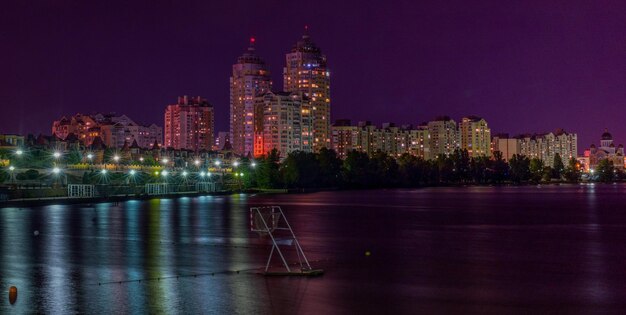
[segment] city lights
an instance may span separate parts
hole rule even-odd
[[[56,167],[55,166],[52,170],[53,173],[55,174],[59,174],[60,172],[60,168]]]
[[[254,168],[256,167],[256,162],[253,161],[251,164],[251,167]]]
[[[15,170],[15,167],[14,166],[10,166],[9,168],[9,172],[10,170],[11,172]]]
[[[200,177],[205,177],[205,173],[203,172],[201,172],[199,173]]]
[[[183,177],[186,177],[188,175],[187,171],[183,171],[182,174]]]
[[[60,158],[61,154],[60,152],[56,151],[53,153],[53,157],[57,159]]]
[[[102,175],[104,175],[108,172],[107,171],[106,169],[102,169],[101,172]]]
[[[163,177],[167,177],[168,176],[168,172],[169,171],[165,170],[161,172],[161,174]]]
[[[236,160],[233,164],[234,167],[238,167],[239,166],[239,162],[237,161]]]
[[[194,163],[196,166],[200,165],[200,160],[196,159],[194,162]]]
[[[113,159],[115,162],[119,162],[120,158],[118,155],[115,155],[113,158]]]
[[[163,160],[162,158],[162,163],[165,164],[167,164],[169,161],[169,159],[165,158]]]
[[[134,169],[131,169],[129,172],[130,175],[133,176],[137,173],[136,172]]]
[[[18,149],[15,153],[16,153],[16,155],[20,156],[24,153],[23,152],[21,149]]]
[[[218,160],[217,160],[213,163],[217,166],[220,166],[221,162]]]
[[[93,157],[93,153],[92,155],[91,153],[87,155],[87,158],[90,160],[92,160],[94,156]]]

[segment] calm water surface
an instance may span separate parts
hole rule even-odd
[[[540,313],[625,313],[626,306],[626,185],[564,185],[557,186],[443,188],[331,192],[285,195],[248,195],[131,201],[116,204],[103,204],[0,209],[0,313],[181,314],[294,314]],[[326,275],[316,278],[266,278],[255,274],[255,268],[263,267],[269,251],[266,241],[249,231],[249,206],[274,204],[282,206],[314,267],[325,268]],[[18,301],[10,306],[7,292],[10,285],[18,286]]]

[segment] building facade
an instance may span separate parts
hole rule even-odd
[[[272,83],[270,76],[270,72],[264,61],[256,54],[255,46],[255,39],[251,38],[249,47],[245,53],[240,56],[232,67],[232,74],[230,78],[230,142],[235,153],[242,155],[252,154],[254,151],[254,105],[256,96],[271,91]]]
[[[622,144],[615,146],[612,135],[605,128],[605,132],[601,135],[600,146],[596,147],[593,143],[589,149],[585,150],[583,157],[585,171],[596,169],[600,161],[605,160],[609,160],[613,165],[615,169],[624,170],[625,161],[624,148]]]
[[[491,132],[486,121],[482,118],[475,116],[468,116],[462,118],[459,125],[460,147],[463,150],[467,150],[469,157],[491,157]]]
[[[306,137],[310,136],[306,133],[312,132],[313,148],[315,152],[324,147],[331,148],[331,137],[330,126],[331,116],[330,73],[327,67],[327,61],[326,56],[322,54],[321,50],[312,41],[309,35],[306,32],[299,41],[295,44],[290,52],[286,54],[286,65],[283,72],[284,83],[284,90],[288,92],[300,92],[309,99],[313,120],[313,127],[312,131],[303,131]]]
[[[255,133],[254,156],[256,157],[265,155],[274,149],[277,149],[281,158],[285,158],[290,152],[297,151],[312,152],[312,141],[310,133],[303,132],[303,130],[310,130],[312,123],[312,119],[310,114],[308,98],[299,93],[281,92],[269,92],[255,98]]]
[[[552,167],[554,163],[554,158],[557,153],[559,154],[564,164],[566,164],[569,159],[577,157],[577,135],[574,133],[568,133],[561,129],[557,129],[559,130],[545,134],[531,135],[525,135],[519,136],[519,144],[520,154],[531,158],[536,158],[542,160],[546,166]]]
[[[443,155],[448,156],[454,152],[455,150],[459,148],[459,140],[456,122],[449,117],[445,116],[438,117],[434,120],[427,123],[427,126],[430,138],[429,139],[428,146],[430,150],[430,157],[433,159],[442,154]]]
[[[164,143],[165,147],[178,150],[183,149],[196,151],[203,150],[211,150],[214,142],[214,110],[212,105],[206,100],[199,96],[195,97],[182,96],[178,98],[177,104],[167,105],[164,117],[165,125],[165,139]]]
[[[341,159],[345,159],[348,153],[354,150],[360,150],[359,145],[359,127],[351,125],[351,121],[347,119],[342,119],[336,121],[331,127],[332,140],[331,140],[332,148],[337,154]]]
[[[520,141],[516,138],[512,138],[507,134],[500,134],[492,137],[491,150],[493,156],[493,152],[498,151],[501,153],[504,160],[508,161],[515,155],[521,154]]]

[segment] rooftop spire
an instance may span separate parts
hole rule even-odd
[[[303,39],[305,39],[309,38],[308,25],[305,24],[304,26],[304,30]]]
[[[255,43],[256,41],[255,37],[251,36],[249,41],[250,43],[248,50],[250,51],[254,51],[255,49]]]

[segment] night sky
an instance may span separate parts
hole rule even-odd
[[[202,95],[216,107],[216,131],[228,130],[229,100],[229,79],[232,63],[247,48],[249,36],[257,37],[257,52],[270,64],[275,88],[281,89],[284,55],[301,36],[305,24],[309,25],[310,35],[327,56],[331,73],[332,118],[418,124],[444,113],[457,120],[464,115],[477,115],[487,118],[493,133],[547,132],[559,127],[579,134],[579,151],[597,141],[605,128],[612,132],[617,143],[626,142],[626,1],[562,1],[549,4],[545,1],[496,1],[470,5],[467,1],[452,2],[386,1],[100,1],[4,1],[0,10],[0,102],[1,108],[0,133],[50,133],[52,121],[64,115],[109,111],[126,114],[138,122],[163,124],[163,108],[181,95]]]

